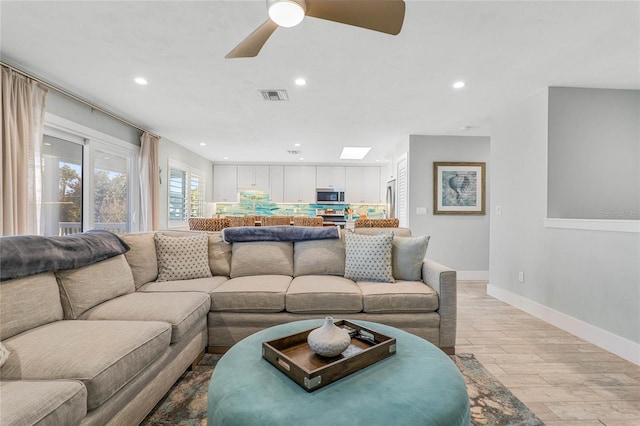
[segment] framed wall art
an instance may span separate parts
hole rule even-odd
[[[475,162],[434,162],[434,214],[473,215],[485,215],[485,163]]]

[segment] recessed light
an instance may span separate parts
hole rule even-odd
[[[465,87],[465,82],[463,81],[458,81],[454,83],[453,83],[452,87],[455,89],[460,89]]]
[[[460,129],[460,131],[467,131],[471,128],[468,126],[462,126]]]
[[[198,145],[202,146],[206,146],[206,143],[202,142]]]
[[[143,77],[136,77],[133,81],[139,85],[147,85],[148,83],[148,81]]]
[[[299,160],[302,160],[300,161],[304,160],[304,157],[300,157]]]
[[[302,145],[299,143],[295,143],[294,146],[299,147]]]
[[[228,157],[223,157],[224,160],[228,160],[230,158]]]
[[[359,160],[364,158],[367,154],[370,151],[371,147],[344,147],[340,156],[340,159],[357,159]]]
[[[304,78],[296,78],[295,83],[295,84],[299,86],[303,86],[306,85],[307,82],[306,81]]]

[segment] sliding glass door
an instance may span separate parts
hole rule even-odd
[[[113,140],[107,141],[46,127],[43,142],[42,156],[43,178],[41,201],[40,234],[47,236],[67,235],[93,229],[107,230],[119,234],[138,230],[139,183],[137,177],[137,156],[139,148],[129,143]]]
[[[64,235],[82,232],[83,202],[82,170],[83,162],[83,146],[78,143],[45,135],[43,141],[42,157],[43,163],[41,225],[42,234],[46,236]]]
[[[131,215],[130,206],[131,206],[129,189],[130,185],[130,162],[128,158],[104,150],[94,149],[92,178],[93,188],[93,229],[107,230],[117,234],[127,232],[129,228],[128,219]]]

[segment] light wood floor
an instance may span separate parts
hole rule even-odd
[[[511,306],[486,295],[486,282],[460,281],[458,289],[458,324],[456,353],[471,353],[541,419],[549,426],[569,425],[576,426],[640,426],[640,367]]]

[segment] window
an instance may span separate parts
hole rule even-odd
[[[205,180],[201,173],[196,170],[192,170],[187,166],[171,161],[169,164],[169,227],[187,226],[189,217],[203,217],[205,206]]]
[[[93,229],[103,229],[119,234],[138,230],[138,216],[139,196],[138,181],[132,177],[137,175],[137,155],[139,150],[137,146],[98,133],[92,134],[85,128],[74,129],[73,124],[47,114],[43,143],[42,156],[43,175],[42,204],[40,224],[40,234],[46,236],[67,235]]]

